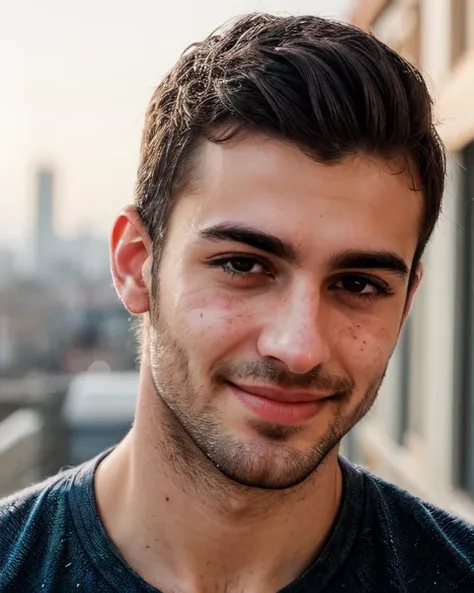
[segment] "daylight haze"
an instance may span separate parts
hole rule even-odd
[[[294,2],[279,0],[264,2],[245,0],[218,2],[214,0],[165,2],[146,0],[84,0],[78,4],[56,0],[0,0],[0,205],[3,213],[0,223],[0,243],[7,243],[23,250],[30,237],[34,217],[35,169],[45,165],[55,169],[55,227],[59,235],[68,236],[85,230],[103,235],[107,233],[117,210],[132,199],[142,122],[147,103],[156,85],[188,44],[203,37],[228,18],[254,10],[266,10],[273,12],[309,13],[344,18],[351,0],[301,0]]]

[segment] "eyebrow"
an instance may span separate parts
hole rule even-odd
[[[291,263],[300,263],[300,258],[296,249],[291,243],[275,236],[242,224],[234,223],[221,223],[203,229],[199,232],[201,238],[213,241],[230,241],[245,244],[270,254]],[[384,270],[395,273],[403,279],[408,275],[409,269],[404,259],[393,251],[379,250],[346,250],[331,256],[328,262],[328,267],[334,270],[351,269],[373,269]]]
[[[392,251],[375,251],[349,250],[334,255],[329,258],[329,267],[336,270],[347,269],[373,269],[384,270],[395,273],[403,279],[409,274],[409,267],[402,257]]]
[[[230,241],[245,244],[275,256],[291,263],[298,263],[299,257],[296,248],[290,243],[275,236],[255,229],[250,227],[235,223],[222,223],[201,230],[200,235],[202,238],[215,241]]]

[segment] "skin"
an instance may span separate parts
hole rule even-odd
[[[258,135],[242,135],[227,144],[203,144],[198,182],[176,199],[159,265],[153,265],[151,242],[135,210],[129,206],[117,218],[111,236],[112,268],[116,290],[130,313],[143,316],[143,349],[136,419],[130,434],[101,464],[96,475],[96,497],[105,528],[127,562],[148,582],[165,593],[217,591],[274,592],[298,577],[322,549],[337,513],[343,485],[337,456],[340,438],[371,408],[422,274],[419,269],[409,290],[408,276],[417,242],[422,206],[422,194],[412,191],[409,174],[395,173],[392,163],[356,155],[333,165],[319,164],[292,145]],[[286,423],[264,422],[242,402],[227,382],[302,388],[323,398],[316,414],[305,421]],[[273,241],[257,236],[255,231],[272,236]],[[159,289],[152,294],[152,274]]]

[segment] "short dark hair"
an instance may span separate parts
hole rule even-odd
[[[401,56],[371,35],[351,25],[313,16],[283,17],[266,14],[249,14],[188,48],[154,92],[146,115],[136,189],[136,207],[158,253],[164,237],[174,198],[188,184],[193,152],[202,137],[219,142],[230,138],[241,130],[254,129],[293,143],[322,163],[335,163],[347,156],[359,153],[385,158],[402,156],[404,164],[410,168],[415,187],[423,192],[424,209],[413,268],[418,262],[440,214],[445,178],[445,151],[434,124],[431,98],[420,72]]]

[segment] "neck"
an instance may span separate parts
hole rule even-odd
[[[142,376],[142,384],[134,427],[126,440],[99,465],[95,484],[99,511],[107,531],[127,562],[149,583],[159,589],[200,593],[206,591],[274,591],[280,589],[299,576],[318,554],[326,540],[339,508],[342,486],[342,479],[335,448],[312,476],[296,487],[281,491],[269,491],[241,486],[224,477],[205,456],[190,442],[187,450],[170,447],[169,429],[162,408],[148,378]]]

